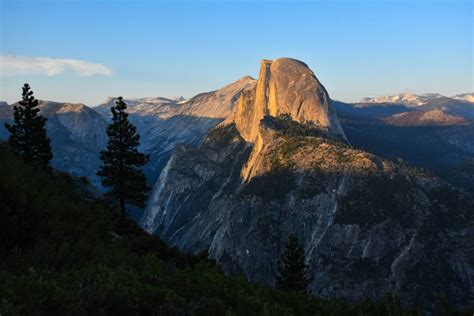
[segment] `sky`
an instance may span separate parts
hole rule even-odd
[[[191,97],[196,94],[220,88],[246,75],[257,76],[261,59],[291,57],[304,61],[324,85],[333,99],[354,103],[364,97],[410,92],[419,94],[433,92],[450,95],[474,91],[473,41],[473,0],[356,1],[352,0],[314,1],[249,1],[217,1],[74,0],[0,0],[0,99],[11,103],[20,99],[22,83],[29,82],[38,99],[65,102],[81,102],[94,107],[108,97],[121,95],[127,98],[151,96],[173,97],[178,96]]]

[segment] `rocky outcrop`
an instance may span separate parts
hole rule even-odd
[[[243,181],[247,181],[264,170],[260,168],[258,158],[265,142],[264,137],[260,132],[260,122],[266,115],[275,117],[285,115],[298,122],[310,124],[320,129],[329,135],[345,139],[345,136],[326,90],[306,64],[298,60],[287,58],[282,58],[274,60],[262,60],[258,81],[253,89],[246,89],[240,96],[233,116],[224,123],[233,122],[242,137],[247,141],[254,144],[253,150],[249,159],[241,173]]]
[[[233,120],[241,134],[247,141],[253,142],[257,141],[260,120],[266,115],[275,116],[286,114],[301,123],[310,122],[331,133],[345,137],[334,110],[330,104],[330,99],[326,90],[306,64],[300,61],[288,58],[281,58],[273,61],[269,60],[262,60],[258,81],[254,89],[243,94],[238,101]]]
[[[351,147],[335,125],[338,119],[331,116],[331,103],[323,97],[307,96],[292,104],[290,94],[274,88],[280,80],[275,73],[284,78],[291,77],[272,69],[275,62],[264,61],[256,87],[242,91],[233,117],[210,131],[202,145],[197,149],[183,146],[177,148],[154,187],[141,224],[148,231],[159,235],[169,243],[187,251],[198,253],[206,251],[230,274],[245,274],[250,280],[272,285],[275,280],[276,264],[289,234],[296,234],[303,243],[313,279],[309,292],[317,297],[342,298],[353,302],[368,297],[376,299],[387,293],[396,293],[405,305],[417,305],[427,310],[434,310],[443,299],[456,306],[466,306],[474,302],[474,254],[471,250],[474,230],[472,197],[452,187],[432,175]],[[307,67],[293,60],[285,60],[290,72],[297,68],[306,73]],[[301,110],[305,104],[312,104],[316,109]],[[287,102],[281,102],[281,96],[289,96]],[[292,106],[301,103],[302,108]],[[290,76],[299,78],[295,72]],[[311,85],[318,80],[310,80]]]

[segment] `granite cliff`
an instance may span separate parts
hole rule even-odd
[[[221,264],[228,274],[245,274],[251,281],[274,284],[277,260],[289,234],[296,234],[303,243],[313,279],[309,290],[312,295],[328,298],[341,298],[354,302],[369,297],[376,299],[389,292],[399,295],[404,305],[417,305],[426,310],[434,310],[443,299],[456,306],[466,306],[474,302],[474,256],[472,245],[474,239],[473,198],[425,171],[406,166],[403,162],[383,159],[348,144],[326,91],[306,65],[298,61],[286,58],[263,62],[257,84],[242,91],[233,115],[208,133],[204,142],[197,148],[181,145],[176,148],[154,187],[141,223],[146,230],[159,235],[170,244],[195,253],[206,251]]]
[[[334,110],[330,105],[330,99],[326,90],[306,64],[298,60],[287,58],[281,58],[274,60],[262,60],[257,85],[252,89],[247,89],[238,101],[234,115],[230,120],[235,122],[237,128],[245,140],[255,142],[258,137],[259,124],[265,115],[276,116],[283,114],[287,114],[300,123],[310,122],[335,135],[345,137]]]

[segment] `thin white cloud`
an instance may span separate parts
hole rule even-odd
[[[30,57],[16,56],[4,54],[0,54],[0,76],[33,75],[41,75],[54,76],[69,71],[75,72],[80,76],[86,77],[84,76],[101,75],[109,76],[113,73],[107,66],[100,64],[74,59],[60,59],[45,57]]]

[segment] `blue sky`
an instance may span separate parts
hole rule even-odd
[[[306,62],[325,86],[332,98],[347,101],[356,101],[365,96],[377,96],[402,92],[424,93],[437,92],[447,95],[473,91],[473,1],[426,0],[394,1],[194,1],[102,1],[74,0],[52,1],[0,0],[0,100],[12,102],[18,99],[22,82],[29,82],[38,98],[59,101],[81,102],[91,105],[98,104],[108,96],[142,97],[147,96],[179,96],[190,97],[198,93],[217,89],[245,75],[257,76],[260,58],[293,57]]]

